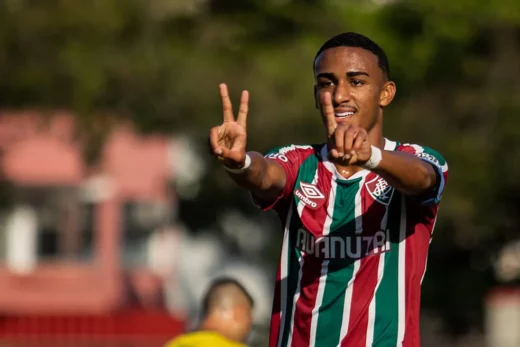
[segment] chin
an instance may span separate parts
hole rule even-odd
[[[335,120],[337,124],[344,124],[355,125],[359,125],[355,118],[353,117],[335,117]]]

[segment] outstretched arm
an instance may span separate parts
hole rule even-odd
[[[285,186],[286,180],[286,175],[283,167],[274,160],[266,159],[260,153],[254,152],[246,153],[247,133],[246,129],[249,97],[247,90],[242,92],[240,105],[236,121],[233,114],[231,101],[229,97],[227,86],[221,83],[220,88],[223,110],[223,121],[222,125],[215,127],[210,130],[209,141],[210,153],[218,158],[227,170],[230,176],[239,186],[248,190],[258,199],[267,203],[275,201],[282,192]]]
[[[250,191],[256,199],[266,203],[274,202],[281,195],[286,183],[286,174],[282,166],[275,161],[264,158],[262,154],[255,152],[247,152],[251,159],[251,163],[248,169],[241,173],[235,173],[229,172],[229,174],[234,181],[241,187]]]

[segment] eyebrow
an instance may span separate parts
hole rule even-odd
[[[326,78],[331,80],[335,80],[336,79],[334,74],[332,73],[319,73],[318,75],[317,73],[317,78]]]
[[[368,77],[370,77],[368,73],[361,71],[350,71],[352,72],[347,72],[347,77],[354,77],[362,75],[364,75]]]
[[[362,75],[369,77],[371,76],[367,73],[362,71],[350,71],[346,73],[346,76],[350,78]],[[317,73],[317,78],[320,78],[335,79],[335,75],[332,73],[319,73],[318,75]]]

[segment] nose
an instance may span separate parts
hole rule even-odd
[[[333,103],[336,105],[341,105],[342,103],[346,103],[350,101],[351,97],[351,92],[349,86],[349,84],[345,81],[339,81],[336,86],[333,96]]]

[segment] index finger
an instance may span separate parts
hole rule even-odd
[[[245,90],[242,92],[240,104],[237,117],[237,123],[243,127],[246,128],[248,109],[249,95],[248,91]]]
[[[223,83],[219,85],[220,93],[222,101],[223,115],[223,121],[226,122],[233,122],[234,120],[231,101],[229,97],[228,89],[226,84]]]
[[[329,92],[325,92],[322,97],[321,104],[321,111],[323,116],[325,120],[327,131],[328,136],[331,136],[334,132],[337,126],[335,119],[335,115],[334,110],[332,103],[332,97]]]

